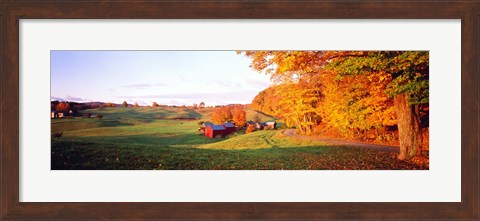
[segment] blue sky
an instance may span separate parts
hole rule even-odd
[[[250,103],[254,96],[271,84],[268,76],[252,70],[249,66],[251,60],[241,55],[237,55],[235,51],[51,51],[51,100],[66,100],[80,102],[96,101],[120,103],[124,101],[131,103],[137,102],[141,105],[150,105],[154,101],[160,104],[177,105],[190,105],[203,101],[208,105],[212,105],[236,103]]]

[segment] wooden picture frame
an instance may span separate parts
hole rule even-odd
[[[467,1],[364,1],[360,2],[352,0],[338,2],[328,1],[299,2],[291,1],[162,1],[158,2],[146,1],[86,1],[64,0],[60,1],[42,0],[5,0],[0,2],[1,14],[0,30],[1,34],[1,101],[0,130],[1,142],[1,218],[5,220],[28,219],[163,219],[417,219],[454,219],[475,220],[479,219],[479,102],[479,22],[480,4],[477,0]],[[462,76],[461,121],[461,202],[435,203],[264,203],[81,203],[76,202],[64,203],[35,203],[19,202],[19,19],[174,19],[338,19],[461,19]]]

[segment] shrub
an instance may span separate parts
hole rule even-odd
[[[103,115],[99,114],[95,116],[99,119],[102,119],[103,117]]]
[[[255,131],[255,126],[253,125],[249,125],[246,130],[246,134],[248,134],[254,131]]]
[[[110,103],[105,103],[104,102],[103,107],[115,107],[115,105],[116,104],[112,103],[108,102]]]

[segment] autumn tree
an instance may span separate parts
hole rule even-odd
[[[152,107],[158,107],[159,105],[155,102],[153,102],[152,105]]]
[[[200,108],[205,108],[205,103],[203,101],[197,106]]]
[[[421,128],[420,109],[422,104],[428,104],[429,89],[429,53],[426,51],[397,51],[375,52],[353,52],[331,52],[326,55],[330,61],[326,68],[337,72],[341,75],[351,75],[355,76],[360,75],[369,74],[373,72],[384,72],[389,75],[390,79],[386,88],[387,92],[393,99],[398,122],[400,149],[400,153],[398,157],[401,160],[409,160],[420,154],[420,149],[423,144],[423,137]]]
[[[133,106],[135,107],[139,107],[138,103],[136,101]]]
[[[233,108],[231,112],[232,112],[232,119],[236,126],[239,127],[243,127],[246,123],[246,113],[243,109],[242,107],[237,106]]]
[[[52,101],[51,104],[51,108],[52,112],[54,110],[56,110],[56,106],[57,106],[59,102],[57,101]]]
[[[104,103],[103,106],[106,107],[115,107],[115,104],[110,102],[108,103]]]
[[[356,76],[344,76],[339,79],[336,73],[323,73],[320,78],[324,85],[323,90],[324,95],[321,103],[318,108],[324,124],[337,129],[344,135],[351,138],[362,133],[364,138],[367,131],[373,128],[378,136],[378,130],[388,126],[393,126],[397,124],[395,110],[393,105],[393,101],[385,91],[386,86],[389,79],[385,73],[375,73]]]
[[[317,110],[321,97],[320,86],[318,82],[314,80],[319,69],[317,66],[318,61],[313,58],[317,53],[308,51],[249,51],[245,52],[240,52],[253,59],[251,65],[253,69],[270,75],[272,80],[276,85],[265,91],[265,95],[256,97],[252,103],[252,108],[262,106],[262,111],[268,114],[281,117],[286,122],[287,126],[294,126],[303,134],[311,134],[315,125],[319,123],[321,119]]]
[[[56,107],[56,111],[61,112],[68,112],[70,109],[70,104],[67,102],[60,102]]]
[[[422,105],[428,105],[428,52],[416,51],[408,52],[398,51],[372,52],[358,51],[245,51],[240,53],[252,59],[251,67],[255,70],[271,75],[271,80],[279,86],[272,92],[254,99],[252,106],[271,112],[283,115],[287,124],[293,124],[302,130],[302,133],[308,133],[313,127],[321,122],[350,130],[365,130],[397,123],[399,132],[400,149],[399,160],[409,160],[419,153],[419,149],[422,145],[422,136],[419,113]],[[268,96],[280,98],[276,105],[268,111],[268,106],[274,106],[266,99],[260,99]],[[276,96],[267,95],[274,91]]]
[[[269,87],[262,91],[257,94],[252,101],[251,105],[253,109],[261,112],[281,118],[282,117],[278,110],[279,110],[279,103],[282,98],[281,97],[281,93],[279,93],[279,86],[273,86]],[[256,122],[260,122],[260,120],[256,119],[255,120]]]
[[[216,124],[220,124],[223,123],[227,121],[231,121],[233,119],[232,108],[227,106],[223,106],[225,107],[221,107],[215,108],[215,109],[212,115],[212,122]]]
[[[128,107],[128,103],[125,101],[123,101],[122,106],[124,107]]]

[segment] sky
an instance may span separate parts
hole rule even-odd
[[[139,105],[150,105],[154,102],[170,105],[190,105],[204,101],[207,106],[237,103],[244,104],[250,103],[255,96],[271,84],[269,76],[255,71],[249,67],[251,60],[242,55],[237,55],[235,51],[51,51],[51,100],[83,102],[95,101],[121,103],[126,100],[130,105],[137,101]]]

